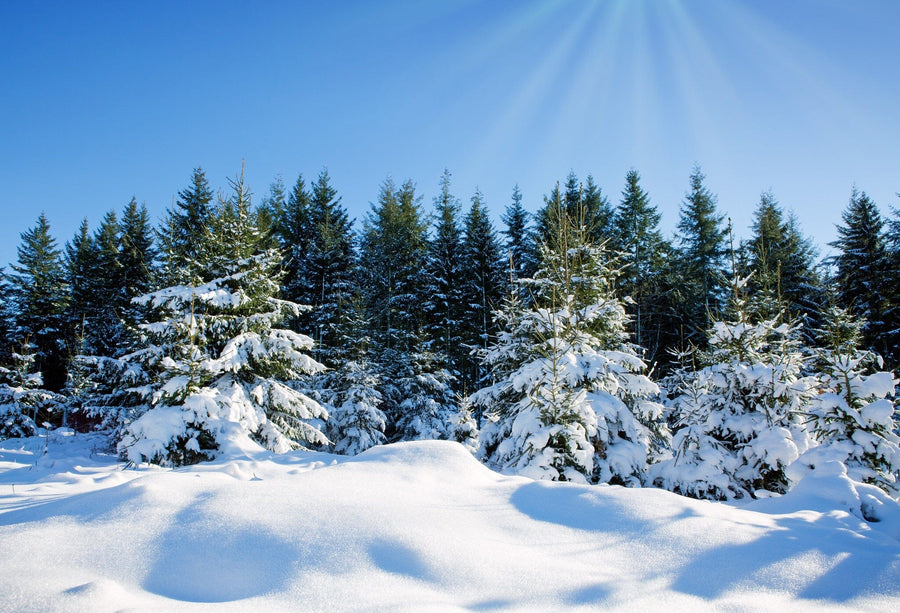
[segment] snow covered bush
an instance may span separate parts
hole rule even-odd
[[[384,350],[380,356],[382,362],[389,365],[390,380],[385,382],[385,391],[391,401],[390,423],[391,441],[433,440],[448,439],[451,420],[458,409],[452,388],[456,378],[438,362],[437,356],[424,350],[412,351]]]
[[[627,342],[625,309],[613,292],[614,272],[605,264],[602,250],[589,244],[582,229],[566,228],[553,244],[542,247],[542,264],[534,279],[523,279],[518,282],[531,293],[532,305],[524,306],[515,288],[496,316],[502,328],[497,340],[484,354],[484,362],[493,370],[497,382],[472,394],[471,402],[485,410],[478,453],[489,465],[535,478],[584,482],[605,482],[640,485],[665,433],[661,422],[662,406],[650,400],[660,390],[643,373],[646,366]]]
[[[681,377],[682,382],[672,403],[673,426],[673,458],[654,466],[654,483],[666,489],[698,498],[731,499],[785,492],[790,484],[785,470],[808,446],[808,438],[801,419],[813,393],[814,381],[802,375],[803,358],[797,343],[797,327],[771,319],[753,322],[747,314],[747,301],[741,294],[747,279],[734,281],[733,322],[717,321],[709,332],[709,352],[702,357],[705,367]]]
[[[27,343],[22,353],[12,353],[11,358],[12,363],[10,368],[0,367],[0,439],[25,437],[35,435],[39,424],[63,412],[63,398],[58,394],[42,389],[43,382],[41,372],[33,372],[34,354],[32,348]]]
[[[385,434],[386,418],[380,407],[384,401],[378,389],[379,378],[371,364],[363,358],[345,363],[339,370],[329,372],[329,380],[332,398],[332,410],[329,424],[335,452],[348,455],[356,455],[374,446],[385,443]]]
[[[299,305],[276,298],[279,288],[279,254],[273,250],[259,250],[260,236],[249,211],[249,197],[241,178],[234,182],[235,197],[222,203],[212,225],[199,271],[204,275],[201,283],[168,287],[137,298],[133,301],[149,310],[149,320],[139,326],[146,345],[121,359],[126,363],[138,363],[149,381],[138,389],[149,409],[124,428],[119,446],[120,454],[129,461],[181,465],[213,458],[223,443],[237,443],[245,436],[278,453],[302,446],[319,446],[329,443],[322,431],[328,413],[320,404],[286,383],[324,368],[304,352],[313,346],[308,336],[275,327],[285,316],[299,314]]]
[[[900,495],[900,437],[897,433],[894,402],[897,382],[892,373],[876,370],[882,366],[882,359],[874,353],[858,349],[862,321],[853,319],[844,309],[832,307],[825,314],[825,325],[820,333],[827,347],[819,352],[820,392],[812,401],[808,413],[810,428],[819,445],[806,452],[797,463],[810,471],[830,461],[844,464],[847,475],[852,481],[875,485],[894,496]]]

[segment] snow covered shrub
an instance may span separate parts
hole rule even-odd
[[[392,434],[390,441],[435,440],[448,438],[451,418],[456,412],[457,408],[452,387],[455,379],[451,373],[440,365],[435,355],[426,351],[416,351],[404,352],[389,350],[382,352],[381,358],[384,363],[392,364],[392,372],[385,388],[391,400],[392,409],[390,416]]]
[[[808,438],[799,416],[807,407],[813,391],[813,380],[800,375],[804,360],[797,343],[797,327],[771,319],[754,322],[747,314],[747,302],[741,293],[747,279],[734,282],[733,322],[716,321],[709,333],[709,352],[702,357],[706,366],[685,377],[672,402],[674,429],[672,444],[675,457],[654,466],[654,484],[687,495],[703,498],[726,499],[786,492],[789,485],[786,469],[808,447]]]
[[[11,368],[0,367],[0,439],[34,436],[37,432],[37,425],[54,416],[62,413],[63,399],[59,394],[42,389],[43,382],[41,372],[32,372],[35,354],[30,346],[26,345],[22,354],[14,353],[11,356],[12,363]]]
[[[496,315],[501,326],[497,341],[484,353],[483,360],[493,371],[497,382],[472,394],[471,402],[485,410],[478,453],[489,465],[535,478],[584,482],[606,482],[641,485],[658,443],[665,434],[661,421],[662,406],[650,400],[660,390],[642,373],[646,366],[627,342],[625,309],[613,292],[614,272],[605,264],[602,250],[587,243],[583,229],[570,229],[560,233],[554,245],[543,245],[541,267],[534,278],[518,281],[532,293],[533,304],[526,308],[514,290]]]
[[[473,413],[470,399],[467,397],[457,398],[458,408],[456,413],[450,416],[450,425],[449,423],[450,434],[449,439],[461,444],[474,454],[477,450],[478,446],[478,425]]]
[[[385,443],[385,434],[386,418],[380,407],[384,401],[378,389],[379,377],[370,363],[363,358],[345,363],[340,369],[328,373],[328,387],[331,391],[332,412],[329,424],[335,452],[348,455],[356,455],[374,446]]]
[[[808,412],[810,428],[819,445],[805,453],[797,463],[811,470],[829,461],[843,464],[851,481],[876,485],[893,496],[900,494],[900,438],[897,434],[894,403],[897,381],[891,373],[877,370],[883,365],[880,356],[857,348],[863,321],[853,319],[843,308],[831,307],[824,315],[825,323],[820,336],[828,348],[818,352],[821,393],[813,399]]]

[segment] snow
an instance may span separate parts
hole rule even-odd
[[[145,465],[130,470],[102,451],[106,441],[97,436],[58,430],[46,436],[6,440],[0,448],[0,611],[393,611],[800,610],[817,611],[900,610],[900,506],[875,487],[852,483],[840,463],[827,461],[806,473],[787,495],[742,505],[693,500],[660,490],[555,483],[497,474],[484,467],[456,442],[430,441],[377,446],[354,458],[302,451],[277,455],[253,446],[229,450],[213,462],[173,470]],[[879,522],[867,522],[856,513],[861,507]]]

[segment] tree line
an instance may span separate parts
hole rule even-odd
[[[549,190],[536,214],[528,214],[517,186],[496,229],[480,191],[463,204],[453,193],[451,175],[445,170],[429,212],[414,183],[385,180],[360,227],[356,229],[325,169],[309,185],[301,175],[289,189],[278,178],[255,205],[242,173],[215,195],[200,167],[156,228],[134,198],[119,215],[110,210],[92,232],[87,220],[60,250],[44,215],[21,236],[17,262],[0,279],[0,360],[8,402],[6,436],[62,421],[108,429],[125,459],[180,464],[212,458],[235,423],[271,450],[301,446],[354,453],[387,441],[448,437],[468,445],[493,465],[549,478],[628,483],[652,482],[692,495],[729,497],[785,487],[787,463],[748,455],[760,431],[780,428],[799,454],[806,445],[792,434],[798,415],[821,413],[819,433],[834,427],[834,407],[816,408],[825,380],[843,367],[861,380],[895,366],[900,355],[897,284],[900,267],[900,217],[884,218],[866,193],[853,190],[833,245],[837,255],[821,263],[811,241],[770,192],[763,193],[754,213],[751,238],[738,244],[699,167],[691,173],[673,239],[662,236],[659,213],[633,169],[614,203],[589,176],[582,181],[573,173]],[[738,364],[762,365],[791,392],[752,392]],[[670,464],[685,453],[713,472],[690,481]],[[833,382],[831,390],[850,408],[875,397]],[[896,459],[871,451],[869,466],[893,475]],[[864,423],[883,438],[893,431],[874,409]],[[741,410],[720,404],[729,394],[743,397]],[[755,466],[753,477],[738,477],[748,462]],[[745,403],[761,394],[758,408]],[[738,447],[746,458],[735,466]]]

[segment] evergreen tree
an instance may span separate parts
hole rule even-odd
[[[530,228],[529,215],[522,204],[522,194],[517,184],[513,191],[511,204],[506,207],[502,220],[507,227],[503,232],[506,236],[506,266],[511,269],[514,278],[527,278],[532,276],[535,270],[533,238]]]
[[[464,276],[462,265],[462,238],[458,220],[459,202],[450,192],[450,172],[445,169],[440,182],[441,191],[434,201],[436,217],[434,235],[428,244],[427,267],[424,309],[426,324],[427,347],[439,356],[446,366],[458,373],[465,359],[462,334],[463,320],[467,310],[462,288]]]
[[[281,176],[279,174],[270,185],[268,196],[263,198],[256,210],[256,225],[261,234],[261,248],[280,248],[278,233],[279,221],[286,207],[287,192]]]
[[[494,370],[497,382],[472,394],[471,403],[485,411],[479,454],[492,466],[544,479],[640,484],[654,451],[654,431],[658,437],[662,407],[648,399],[659,390],[642,372],[645,366],[626,339],[624,306],[614,297],[614,271],[608,267],[602,251],[588,243],[584,226],[571,221],[562,205],[548,212],[561,224],[542,248],[542,264],[533,280],[520,280],[530,289],[534,303],[526,308],[513,290],[497,316],[503,326],[497,340],[484,353],[485,364]]]
[[[286,299],[308,305],[312,297],[313,292],[303,275],[303,270],[308,258],[308,244],[311,235],[310,208],[311,195],[307,189],[303,176],[299,175],[276,219],[275,230],[282,254],[282,267],[284,271],[282,286],[282,294]],[[293,327],[299,329],[300,321],[293,322]]]
[[[299,271],[307,287],[311,290],[307,304],[313,307],[311,312],[310,323],[318,349],[316,355],[328,366],[336,365],[330,356],[338,350],[337,325],[352,299],[355,251],[352,225],[336,191],[331,185],[327,170],[323,170],[314,182],[309,209],[310,231],[307,256]]]
[[[458,283],[462,292],[461,301],[466,310],[462,318],[462,346],[466,349],[461,368],[463,383],[469,389],[476,389],[487,384],[488,373],[474,354],[479,350],[484,351],[495,340],[496,328],[492,314],[502,303],[506,274],[499,244],[480,192],[476,191],[465,219],[465,228],[461,272]]]
[[[885,316],[888,306],[886,275],[888,268],[888,254],[885,242],[884,222],[876,205],[865,193],[854,189],[847,208],[842,215],[843,225],[837,227],[838,239],[830,244],[840,252],[836,256],[838,304],[868,322],[863,330],[863,344],[877,353],[893,357],[897,351],[896,337],[889,334],[890,328]]]
[[[824,300],[821,283],[815,270],[815,250],[810,241],[801,234],[797,220],[792,216],[785,217],[778,202],[770,192],[764,192],[754,216],[753,237],[748,246],[749,253],[748,262],[753,273],[748,286],[755,298],[749,309],[757,311],[759,318],[766,319],[776,317],[782,312],[790,319],[799,321],[810,331],[816,324],[818,313]]]
[[[89,330],[85,328],[82,333],[90,335],[89,345],[94,354],[108,357],[115,355],[124,342],[125,332],[121,316],[129,297],[125,294],[124,275],[120,260],[121,240],[119,223],[115,213],[111,210],[104,217],[94,237],[94,244],[96,248],[96,276],[92,285],[95,314]]]
[[[190,186],[178,193],[178,199],[167,215],[159,234],[163,249],[164,264],[162,273],[164,283],[187,283],[198,274],[197,268],[213,212],[213,193],[208,184],[204,171],[199,167],[193,171]]]
[[[126,330],[136,325],[139,316],[131,301],[135,297],[146,294],[153,289],[156,279],[155,263],[157,254],[153,239],[153,231],[146,205],[138,205],[136,199],[132,198],[128,204],[124,207],[120,224],[120,246],[118,260],[121,277],[121,285],[123,300],[119,313],[121,318],[127,325]],[[130,344],[134,339],[129,338],[124,341],[125,346]]]
[[[14,315],[13,311],[12,298],[8,281],[4,270],[0,267],[0,365],[7,364],[11,357],[13,345]]]
[[[725,278],[724,261],[726,254],[726,240],[727,228],[723,227],[724,217],[716,212],[716,198],[703,183],[705,177],[699,167],[695,167],[690,177],[691,188],[685,197],[678,225],[680,246],[677,259],[678,265],[676,269],[680,277],[679,290],[678,321],[682,338],[680,348],[692,344],[705,346],[705,331],[709,329],[715,316],[719,313],[723,305],[724,293],[722,282]]]
[[[373,341],[386,349],[413,350],[421,339],[422,318],[418,306],[424,302],[420,293],[423,286],[422,277],[427,252],[426,225],[420,211],[420,200],[415,193],[414,185],[409,180],[398,190],[391,179],[387,179],[382,186],[378,201],[372,208],[364,225],[361,246],[361,266],[367,311],[371,319]]]
[[[95,289],[101,277],[99,266],[99,254],[94,238],[90,233],[87,219],[85,217],[72,240],[65,245],[65,266],[66,278],[69,288],[69,301],[67,307],[67,328],[70,334],[83,334],[90,327],[93,332],[93,325],[100,315],[100,310]],[[96,353],[95,347],[78,343],[77,352]]]
[[[660,346],[660,335],[664,321],[662,314],[661,298],[664,293],[661,274],[669,249],[659,230],[660,215],[641,186],[639,173],[634,169],[626,173],[626,184],[615,217],[616,232],[614,246],[621,254],[623,271],[619,279],[618,287],[620,294],[631,298],[632,302],[629,309],[633,324],[632,341],[647,351],[647,356],[651,361],[657,357]]]
[[[61,254],[50,232],[49,223],[45,215],[41,213],[35,227],[21,234],[22,243],[18,249],[18,264],[11,265],[15,274],[10,276],[11,290],[16,312],[16,345],[33,344],[35,348],[35,369],[42,374],[43,386],[52,391],[62,390],[66,377],[65,369],[67,360],[65,313],[68,301],[68,291]]]
[[[140,390],[150,409],[125,427],[118,450],[128,461],[180,465],[212,458],[222,446],[238,443],[246,435],[270,449],[284,451],[303,445],[321,446],[329,442],[321,431],[328,414],[318,403],[285,384],[323,367],[303,352],[313,345],[309,337],[274,327],[286,314],[297,314],[298,305],[276,298],[279,286],[278,266],[280,258],[274,250],[259,251],[260,234],[254,223],[249,193],[242,174],[231,183],[233,195],[221,204],[209,231],[217,240],[204,242],[197,271],[204,284],[172,286],[136,299],[151,310],[151,320],[141,326],[148,346],[124,357],[122,362],[138,366],[150,382]]]
[[[700,370],[685,374],[673,400],[674,433],[673,438],[674,458],[660,463],[654,470],[654,484],[687,496],[718,499],[756,497],[765,491],[783,493],[790,487],[786,468],[809,446],[802,419],[814,390],[813,381],[801,375],[803,357],[799,349],[797,328],[777,319],[759,320],[749,314],[745,278],[733,281],[729,321],[715,321],[709,332],[709,351],[701,355],[704,365]]]
[[[54,421],[64,413],[63,398],[58,394],[42,389],[42,376],[34,367],[35,357],[34,346],[26,343],[21,348],[21,353],[13,352],[10,357],[9,368],[0,366],[0,439],[28,437],[37,434],[37,426],[50,421]]]
[[[585,229],[591,242],[596,245],[601,246],[612,240],[615,234],[614,225],[615,211],[606,197],[602,194],[602,190],[596,185],[592,176],[588,175],[581,194],[585,223]]]
[[[352,455],[360,453],[373,446],[386,442],[387,417],[382,409],[384,398],[381,390],[383,383],[378,364],[372,361],[370,353],[370,338],[367,333],[368,323],[361,294],[356,286],[348,308],[343,309],[336,330],[338,341],[336,354],[332,356],[340,365],[319,375],[319,388],[330,404],[329,437],[334,443],[334,448],[337,453]]]
[[[825,312],[823,327],[818,331],[821,349],[816,352],[820,372],[819,393],[813,398],[809,409],[810,429],[820,445],[807,451],[797,462],[814,470],[829,461],[841,463],[852,480],[876,485],[895,497],[900,491],[900,437],[897,433],[894,402],[896,381],[892,373],[880,369],[882,362],[879,355],[859,348],[864,322],[840,307],[832,307]]]

